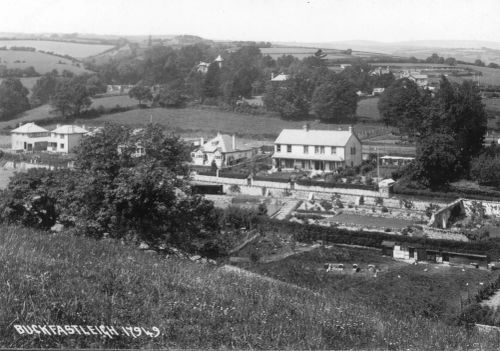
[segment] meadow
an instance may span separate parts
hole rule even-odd
[[[380,121],[380,114],[378,108],[378,103],[379,99],[377,96],[372,98],[368,98],[359,100],[356,112],[356,116],[365,119],[375,121]]]
[[[109,96],[97,97],[93,99],[92,103],[91,108],[97,108],[101,106],[105,108],[112,108],[118,105],[122,107],[134,106],[138,106],[138,101],[129,97],[128,95],[117,95],[115,96],[111,95]]]
[[[186,260],[160,257],[108,239],[97,241],[64,233],[50,234],[22,228],[3,226],[0,231],[0,262],[3,268],[0,273],[0,323],[0,347],[19,348],[151,348],[250,349],[360,349],[463,350],[472,348],[492,349],[498,340],[481,337],[474,332],[409,314],[401,318],[389,315],[360,300],[354,303],[348,301],[354,286],[336,295],[317,292],[291,284],[220,266],[199,264]],[[108,325],[121,330],[118,326],[133,326],[159,330],[159,337],[142,336],[134,338],[122,334],[112,338],[96,335],[47,336],[39,334],[18,335],[13,325]]]
[[[178,134],[197,136],[213,135],[218,132],[235,134],[241,137],[254,138],[262,140],[272,140],[285,128],[302,128],[305,123],[309,123],[311,129],[320,129],[325,130],[342,128],[347,129],[349,124],[328,124],[317,121],[298,121],[284,120],[273,114],[259,115],[251,115],[232,112],[221,111],[217,109],[205,108],[192,108],[174,109],[152,108],[150,109],[137,109],[126,112],[106,115],[93,119],[77,120],[77,122],[92,125],[101,125],[107,121],[138,127],[142,126],[151,121],[164,125],[167,129]],[[355,124],[354,129],[362,138],[375,133],[386,133],[388,129],[380,125],[362,124]]]
[[[80,67],[73,63],[71,60],[43,53],[27,51],[7,50],[0,50],[0,64],[5,66],[10,69],[14,69],[17,68],[22,69],[33,66],[36,72],[43,74],[50,72],[55,69],[60,73],[64,70],[70,71],[76,74],[86,73],[90,72],[83,68],[82,64],[78,64]]]
[[[24,40],[0,40],[0,47],[6,46],[8,48],[13,46],[22,47],[34,47],[37,51],[41,50],[49,52],[53,52],[62,55],[68,55],[75,58],[85,58],[91,56],[96,55],[112,48],[112,45],[93,44],[83,43],[75,43],[64,41]]]

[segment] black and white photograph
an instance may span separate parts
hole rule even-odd
[[[500,1],[494,0],[0,0],[0,350],[276,350],[500,351]]]

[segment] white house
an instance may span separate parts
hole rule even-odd
[[[305,170],[310,170],[333,171],[341,167],[350,166],[356,166],[362,163],[362,147],[361,142],[350,126],[348,130],[310,130],[307,124],[301,129],[283,129],[275,142],[275,151],[273,155],[273,166],[275,169],[290,170],[298,169]]]
[[[57,125],[57,128],[50,132],[50,137],[48,140],[47,151],[55,152],[66,153],[72,152],[73,148],[78,145],[83,136],[89,132],[83,126],[81,127],[73,125]]]
[[[197,66],[197,72],[199,72],[203,74],[206,74],[208,72],[208,68],[210,64],[206,62],[200,61],[200,62]]]
[[[271,81],[274,82],[280,82],[285,81],[289,79],[290,79],[290,75],[289,75],[282,73],[281,73],[276,76],[275,77],[273,73],[271,73]]]
[[[246,159],[250,158],[258,153],[259,148],[253,147],[246,147],[241,145],[237,145],[235,135],[232,136],[218,133],[217,136],[209,140],[201,146],[191,153],[192,161],[195,165],[206,165],[211,166],[213,161],[218,168],[225,166],[234,164]]]
[[[11,147],[13,150],[36,151],[46,150],[48,140],[50,136],[50,132],[46,129],[39,126],[32,122],[21,125],[17,128],[11,131]]]
[[[409,79],[413,81],[420,87],[426,87],[428,84],[428,76],[424,74],[412,73],[411,73],[408,78]]]

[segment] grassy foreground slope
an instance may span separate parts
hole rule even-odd
[[[277,281],[244,275],[215,266],[206,266],[178,259],[164,259],[115,242],[101,241],[64,234],[46,234],[23,228],[2,226],[0,233],[0,347],[22,348],[31,347],[145,347],[291,349],[377,349],[466,349],[474,344],[488,350],[495,340],[480,339],[475,333],[412,317],[402,320],[386,318],[366,305],[346,303],[342,296],[330,298]],[[101,336],[75,336],[19,335],[13,325],[85,325],[129,326],[160,329],[161,335],[156,338],[144,336],[137,337],[115,336],[111,339]]]

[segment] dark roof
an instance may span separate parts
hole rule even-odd
[[[381,245],[384,246],[389,247],[393,247],[395,246],[395,242],[393,241],[386,241],[384,240]]]

